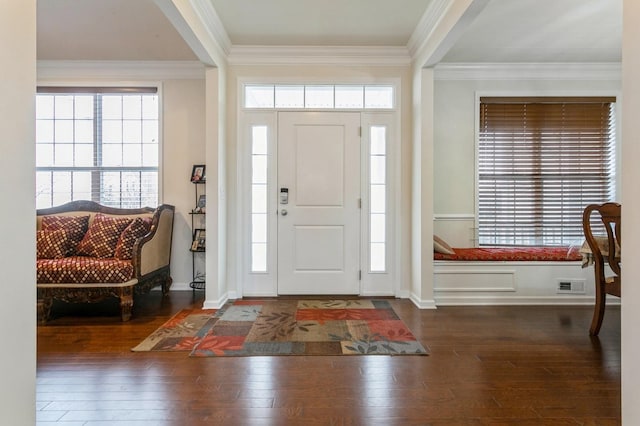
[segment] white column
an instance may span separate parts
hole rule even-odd
[[[36,0],[1,0],[0,5],[0,93],[0,129],[2,152],[0,159],[0,192],[3,198],[3,207],[0,212],[0,269],[4,286],[0,325],[2,336],[12,349],[3,351],[3,365],[0,389],[0,425],[35,425],[36,322],[35,221],[35,92],[36,82]]]
[[[640,251],[640,197],[638,192],[637,183],[640,179],[640,171],[638,164],[640,157],[640,124],[637,119],[640,115],[640,49],[639,45],[640,35],[640,3],[636,0],[624,0],[622,68],[622,182],[622,224],[624,248],[622,255],[622,263],[624,270],[622,294],[622,418],[624,425],[640,425],[640,405],[638,401],[640,386],[640,334],[637,327],[640,322],[640,288],[637,284],[640,277],[640,265],[633,256]]]
[[[412,277],[410,298],[420,309],[435,308],[433,279],[434,281],[433,264],[433,190],[434,112],[434,68],[416,68],[414,72],[413,91],[413,152],[412,175],[412,256],[411,269]]]
[[[227,233],[226,206],[226,157],[225,134],[225,78],[223,68],[206,68],[205,75],[206,94],[205,99],[206,178],[207,182],[206,189],[208,201],[206,220],[206,287],[204,308],[209,309],[219,308],[226,302],[228,295],[226,265],[226,237]]]

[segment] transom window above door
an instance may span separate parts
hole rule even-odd
[[[394,108],[395,99],[393,86],[388,85],[261,85],[244,85],[244,107],[250,109],[366,109],[381,109],[386,110]]]

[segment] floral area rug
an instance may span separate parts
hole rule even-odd
[[[190,351],[190,356],[198,357],[294,355],[427,355],[428,351],[415,337],[394,311],[388,300],[236,300],[217,311],[195,310],[182,311],[161,327],[133,350],[138,351]]]

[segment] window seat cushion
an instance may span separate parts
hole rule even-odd
[[[434,253],[434,260],[480,261],[582,261],[582,256],[579,251],[579,247],[494,247],[472,248],[453,248],[455,254],[450,254]]]
[[[129,260],[122,260],[114,258],[100,258],[80,256],[73,256],[57,259],[37,259],[37,283],[76,283],[80,284],[91,283],[119,283],[126,282],[133,278],[134,274],[133,263]]]

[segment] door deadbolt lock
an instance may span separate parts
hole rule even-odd
[[[289,213],[288,212],[286,209],[282,209],[281,211],[281,215],[284,216],[285,216]]]
[[[284,205],[288,204],[288,188],[284,187],[283,187],[281,188],[280,189],[280,204]]]

